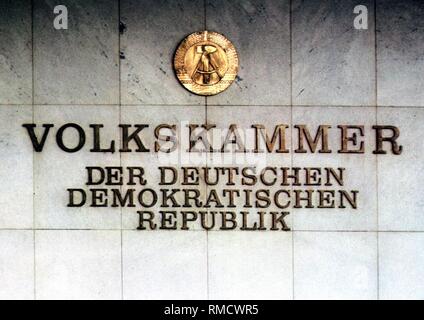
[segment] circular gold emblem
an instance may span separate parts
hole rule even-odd
[[[238,71],[238,58],[236,50],[232,43],[222,35],[215,32],[203,31],[191,34],[182,41],[177,50],[174,59],[174,67],[178,78],[184,87],[190,91],[199,95],[214,95],[223,91],[229,87],[235,79]]]

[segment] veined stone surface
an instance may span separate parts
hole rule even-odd
[[[31,23],[31,0],[4,0],[0,5],[0,104],[31,104],[33,95],[32,90],[32,46]]]

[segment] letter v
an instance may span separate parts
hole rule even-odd
[[[34,128],[37,126],[34,124],[23,124],[22,126],[26,128],[30,137],[33,147],[36,152],[40,152],[43,150],[50,128],[54,127],[54,125],[52,124],[42,124],[45,129],[42,137],[40,143],[38,140],[34,131]]]

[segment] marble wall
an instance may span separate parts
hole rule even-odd
[[[0,299],[366,299],[424,299],[424,294],[424,152],[424,2],[419,0],[245,0],[60,0],[1,0],[0,8]],[[404,150],[401,155],[308,154],[293,154],[268,159],[272,164],[302,167],[344,166],[349,171],[349,184],[361,192],[358,210],[292,210],[288,221],[291,232],[205,231],[199,228],[188,231],[136,231],[138,215],[127,208],[66,208],[66,188],[85,184],[82,169],[86,166],[119,166],[142,165],[150,173],[159,161],[154,154],[92,154],[87,147],[77,154],[66,154],[50,140],[42,153],[35,153],[22,123],[53,123],[58,126],[71,122],[87,126],[91,123],[103,123],[108,129],[103,132],[106,138],[119,137],[118,124],[123,123],[202,123],[207,121],[225,127],[234,122],[247,127],[255,121],[272,125],[282,121],[288,124],[365,124],[367,129],[376,124],[391,124],[399,127]],[[216,96],[205,98],[190,93],[181,86],[174,75],[172,60],[177,45],[188,34],[205,28],[225,34],[234,44],[239,54],[240,70],[235,83],[226,91]],[[61,3],[69,9],[69,30],[53,29],[53,8]],[[359,4],[367,6],[369,13],[368,30],[355,30],[353,8]],[[296,142],[296,136],[289,134],[290,143]]]

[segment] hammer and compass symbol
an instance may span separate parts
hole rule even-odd
[[[174,66],[178,79],[185,88],[194,93],[201,95],[215,95],[227,89],[234,81],[238,71],[238,55],[232,43],[225,37],[219,33],[207,31],[201,31],[190,35],[182,41],[176,52],[174,59]]]

